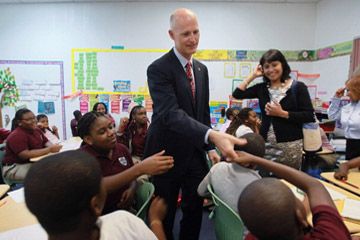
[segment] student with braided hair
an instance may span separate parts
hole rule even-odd
[[[163,156],[164,150],[151,156],[140,163],[133,166],[131,156],[127,148],[123,144],[117,143],[114,125],[112,123],[109,118],[102,113],[98,112],[88,112],[82,117],[78,123],[78,134],[84,140],[80,149],[95,157],[99,162],[104,180],[105,187],[108,193],[108,196],[104,208],[103,213],[108,213],[120,209],[127,209],[131,206],[135,191],[136,185],[134,180],[138,177],[144,174],[148,174],[153,175],[166,172],[173,166],[173,159],[169,156]]]
[[[118,132],[118,142],[122,143],[128,147],[133,158],[134,163],[140,161],[143,157],[146,138],[147,131],[148,127],[148,119],[146,114],[146,110],[142,105],[137,105],[132,108],[129,115],[129,120],[126,126],[122,131],[123,132]]]

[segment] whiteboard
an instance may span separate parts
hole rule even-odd
[[[65,122],[65,113],[63,95],[64,97],[64,85],[63,62],[57,61],[27,61],[5,60],[0,60],[0,69],[3,70],[9,68],[12,74],[15,78],[16,84],[19,91],[19,101],[13,106],[7,106],[3,107],[2,112],[3,127],[7,129],[11,129],[11,121],[14,117],[17,108],[25,107],[31,110],[36,115],[40,113],[45,113],[48,117],[50,126],[56,125],[58,127],[60,138],[66,139]]]

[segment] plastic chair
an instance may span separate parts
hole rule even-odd
[[[242,240],[244,233],[244,225],[239,215],[224,202],[215,194],[213,190],[211,185],[209,183],[208,190],[212,197],[215,206],[212,212],[210,213],[209,218],[214,221],[215,232],[217,240]]]
[[[138,186],[138,190],[137,188],[135,199],[136,198],[135,208],[137,211],[136,216],[137,216],[145,221],[146,221],[148,209],[149,207],[150,201],[154,193],[155,189],[154,185],[152,183],[148,182],[143,182],[142,184]]]

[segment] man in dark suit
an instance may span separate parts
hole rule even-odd
[[[148,130],[145,151],[145,157],[164,149],[166,154],[174,157],[174,168],[162,175],[154,177],[155,194],[164,198],[168,206],[168,212],[163,224],[168,239],[173,239],[172,231],[176,209],[178,193],[181,188],[182,200],[181,206],[183,213],[180,232],[180,239],[198,239],[201,225],[202,213],[202,198],[197,195],[197,187],[207,173],[208,169],[205,153],[206,150],[210,159],[215,163],[220,159],[210,141],[216,145],[222,153],[230,159],[237,158],[233,148],[235,144],[241,145],[245,142],[229,135],[211,130],[209,106],[209,84],[208,71],[205,65],[192,58],[197,49],[200,33],[196,15],[188,9],[178,9],[171,15],[169,34],[176,46],[166,54],[152,63],[148,68],[147,72],[149,89],[154,104],[153,109],[152,122]]]

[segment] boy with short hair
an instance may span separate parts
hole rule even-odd
[[[24,187],[26,204],[29,209],[37,218],[39,222],[49,235],[49,239],[103,239],[163,239],[164,235],[161,224],[166,212],[164,203],[160,199],[155,199],[155,210],[151,208],[150,221],[156,223],[151,225],[158,236],[156,236],[147,227],[143,221],[130,213],[120,210],[99,218],[105,203],[106,196],[106,192],[103,184],[101,171],[98,163],[95,158],[82,151],[76,150],[74,151],[68,151],[47,157],[36,163],[30,169],[24,183]]]
[[[297,199],[289,188],[278,179],[266,178],[254,181],[246,187],[240,196],[238,204],[239,215],[253,236],[248,237],[247,239],[286,240],[311,239],[342,240],[351,239],[350,234],[342,220],[329,194],[323,185],[316,179],[309,176],[304,173],[281,164],[275,163],[253,155],[243,152],[238,152],[239,157],[235,161],[241,164],[253,164],[258,165],[286,180],[302,190],[307,194],[313,218],[313,228],[309,228],[306,218],[306,213],[303,204]]]
[[[250,167],[245,167],[240,165],[236,163],[231,163],[223,161],[214,165],[199,185],[197,190],[199,195],[204,197],[209,195],[207,187],[210,183],[217,196],[221,199],[235,211],[237,211],[237,203],[240,195],[243,190],[247,185],[256,180],[261,178],[259,174],[249,166]],[[254,133],[247,133],[241,137],[247,140],[247,144],[243,146],[235,146],[235,150],[240,150],[259,156],[263,157],[265,152],[265,144],[264,140],[261,135]]]

